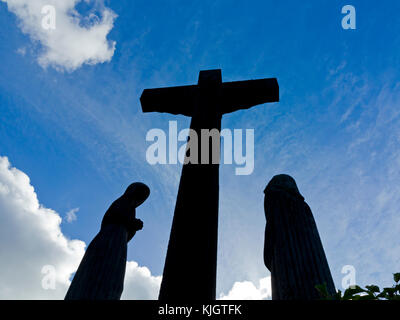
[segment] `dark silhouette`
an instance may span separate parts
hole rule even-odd
[[[311,300],[320,298],[315,286],[326,283],[329,294],[333,294],[336,292],[326,257],[311,210],[298,190],[295,180],[287,175],[277,175],[272,178],[265,190],[265,199],[264,204],[267,223],[265,233],[264,262],[271,273],[272,283],[272,300]]]
[[[183,166],[167,253],[159,298],[161,300],[214,300],[216,288],[219,182],[219,134],[218,145],[211,146],[208,150],[198,149],[198,164],[188,163]],[[247,109],[255,105],[279,101],[279,87],[276,79],[268,79],[232,82],[222,83],[221,70],[200,71],[198,85],[152,89],[145,89],[141,97],[141,101],[143,112],[166,112],[174,114],[180,114],[192,117],[191,128],[197,135],[201,147],[201,129],[216,129],[220,132],[222,115],[242,109]],[[209,165],[204,163],[203,158],[208,160]],[[185,162],[188,158],[187,151]],[[212,161],[218,159],[217,163]]]
[[[150,193],[149,187],[142,183],[132,183],[121,197],[114,201],[103,217],[100,231],[92,241],[88,247],[66,295],[65,300],[119,300],[122,293],[126,266],[127,252],[127,244],[133,237],[137,231],[142,229],[143,225],[141,219],[136,219],[135,208],[142,204],[146,200]]]

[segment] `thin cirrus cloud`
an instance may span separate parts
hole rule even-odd
[[[110,61],[114,54],[116,43],[107,39],[108,34],[112,30],[116,16],[112,10],[101,5],[100,16],[93,11],[86,16],[82,16],[75,8],[81,0],[0,0],[8,5],[8,10],[16,15],[18,19],[18,25],[23,33],[29,35],[30,39],[36,44],[40,44],[37,58],[38,62],[43,68],[52,67],[59,71],[64,71],[71,72],[79,68],[84,64],[93,65]],[[44,28],[43,23],[50,12],[45,9],[51,6],[55,9],[55,29]],[[86,1],[89,5],[91,1]]]

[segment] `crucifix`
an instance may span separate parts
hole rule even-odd
[[[215,151],[219,154],[220,150],[213,147],[207,150],[201,148],[202,142],[198,142],[198,159],[206,160],[195,163],[187,162],[189,147],[187,150],[181,176],[162,280],[159,296],[159,300],[215,300],[216,292],[218,217],[219,187],[219,161],[215,164]],[[220,132],[222,115],[268,102],[279,102],[279,86],[276,78],[230,82],[222,82],[221,70],[212,70],[200,71],[197,85],[150,89],[145,89],[140,99],[143,112],[162,112],[185,115],[191,117],[191,130],[200,139],[202,130],[207,129]]]

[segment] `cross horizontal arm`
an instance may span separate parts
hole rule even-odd
[[[266,78],[268,79],[249,80],[245,81],[225,82],[221,84],[215,84],[221,89],[221,104],[219,112],[222,114],[230,113],[242,109],[247,109],[253,106],[265,103],[279,101],[279,86],[276,78]],[[164,113],[179,114],[191,117],[194,113],[196,101],[199,97],[199,85],[191,85],[187,86],[181,86],[151,89],[144,90],[140,99],[143,112],[159,112]]]
[[[222,103],[221,110],[222,114],[230,113],[242,109],[248,109],[253,106],[270,102],[279,102],[279,86],[276,78],[268,78],[270,79],[249,80],[245,81],[225,82],[222,85]]]
[[[144,90],[140,99],[143,112],[156,112],[176,114],[181,114],[187,116],[192,116],[196,97],[197,85],[190,85],[188,86],[182,86],[162,88],[152,89],[146,89]]]

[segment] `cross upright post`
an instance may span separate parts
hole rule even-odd
[[[191,124],[192,133],[197,135],[198,141],[197,163],[188,162],[188,153],[190,149],[187,150],[181,176],[168,248],[159,297],[160,300],[215,300],[216,290],[217,256],[218,222],[220,136],[222,115],[242,109],[246,109],[262,103],[279,101],[279,88],[276,78],[266,79],[230,82],[222,82],[221,69],[201,71],[197,85],[152,89],[144,90],[140,100],[143,112],[166,112],[174,114],[181,114],[192,117]],[[216,129],[218,133],[218,144],[212,143],[208,149],[201,148],[203,144],[201,130],[211,130]],[[217,155],[218,161],[213,161]]]

